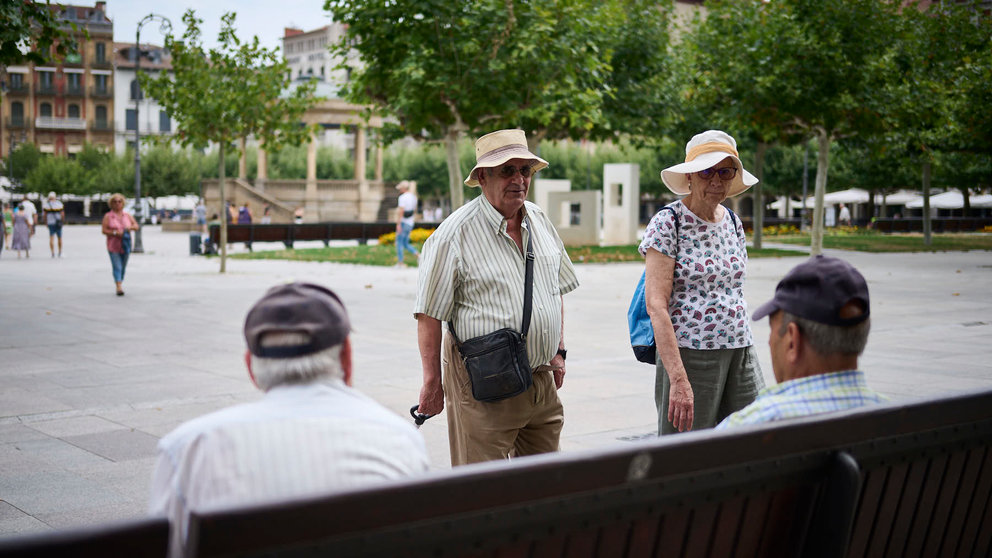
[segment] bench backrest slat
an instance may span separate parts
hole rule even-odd
[[[152,518],[103,526],[16,537],[0,542],[0,558],[102,558],[118,556],[133,558],[163,558],[167,555],[169,532],[169,524],[167,518]]]

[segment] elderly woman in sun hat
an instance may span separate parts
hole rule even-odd
[[[655,399],[658,411],[659,435],[712,427],[727,416],[751,403],[764,383],[754,346],[742,289],[746,275],[747,253],[744,230],[740,219],[721,203],[729,197],[740,194],[759,181],[742,166],[734,138],[718,129],[696,134],[687,144],[685,161],[661,171],[662,180],[671,191],[685,197],[662,208],[649,223],[639,249],[645,257],[645,298],[654,331],[657,350]]]

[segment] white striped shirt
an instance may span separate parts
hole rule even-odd
[[[520,330],[522,325],[525,271],[525,256],[507,232],[507,221],[482,194],[449,216],[427,240],[422,254],[414,315],[423,314],[439,320],[453,322],[457,338],[462,341],[505,328]],[[532,367],[548,364],[557,351],[562,332],[561,296],[575,289],[579,284],[573,266],[553,225],[536,204],[525,202],[524,213],[532,223],[529,230],[526,219],[522,226],[523,247],[532,233],[535,256],[531,321],[527,339],[527,351]]]
[[[152,482],[149,510],[152,515],[166,515],[172,523],[171,553],[177,557],[185,538],[189,511],[312,496],[359,487],[426,472],[429,463],[422,435],[409,422],[338,380],[274,387],[259,401],[226,408],[185,423],[159,441],[158,458]]]

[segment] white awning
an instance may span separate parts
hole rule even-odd
[[[930,196],[930,207],[938,209],[961,209],[963,206],[963,195],[957,191],[950,191]],[[919,199],[911,201],[905,204],[906,208],[918,209],[923,207],[924,198],[920,197]]]
[[[866,190],[855,188],[827,193],[824,196],[824,206],[840,204],[852,204],[867,203],[869,200],[869,194]],[[806,202],[807,207],[813,207],[815,203],[815,196],[810,196]]]

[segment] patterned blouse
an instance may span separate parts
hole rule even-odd
[[[679,347],[706,350],[741,348],[753,345],[753,340],[746,303],[742,291],[746,275],[747,256],[746,242],[741,223],[727,210],[719,223],[710,223],[693,214],[681,201],[676,201],[657,213],[648,225],[639,248],[640,254],[645,255],[648,249],[654,249],[676,261],[669,311]],[[678,221],[678,238],[676,242],[676,217]]]

